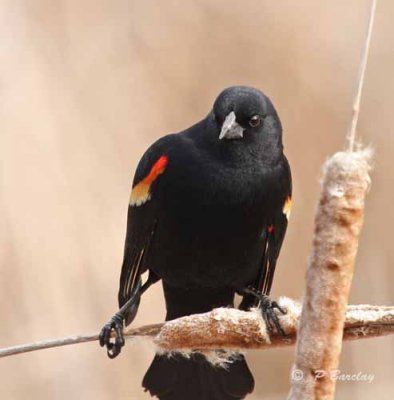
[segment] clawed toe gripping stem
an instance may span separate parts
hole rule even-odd
[[[117,313],[111,319],[102,329],[99,335],[99,342],[101,347],[107,346],[107,353],[108,357],[112,359],[119,355],[123,346],[124,346],[125,342],[123,334],[123,324],[124,318],[121,314]],[[114,339],[111,336],[113,330],[115,334]]]
[[[129,299],[122,306],[119,310],[102,329],[99,335],[99,342],[101,347],[106,346],[108,357],[112,359],[116,357],[120,354],[121,350],[125,343],[123,332],[124,322],[127,314],[131,307],[138,302],[142,294],[154,283],[158,280],[157,275],[150,273],[146,282],[141,287],[137,286],[136,290],[131,295]],[[114,337],[112,337],[112,332],[114,332]]]
[[[274,310],[278,310],[282,315],[286,314],[286,310],[281,307],[276,301],[272,301],[269,296],[258,291],[252,287],[247,288],[242,291],[246,294],[249,294],[255,297],[259,300],[258,306],[261,310],[263,318],[266,324],[269,333],[273,333],[274,329],[282,336],[286,336],[284,331],[280,324],[277,312]]]

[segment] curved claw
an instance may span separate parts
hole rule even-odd
[[[119,355],[123,346],[124,346],[125,342],[123,334],[123,317],[117,314],[102,328],[102,329],[99,335],[99,342],[101,347],[107,346],[107,353],[108,357],[112,359]],[[111,340],[113,330],[115,334],[114,339],[115,340]]]
[[[277,309],[279,310],[282,315],[283,315],[287,314],[287,310],[284,309],[280,306],[279,305],[276,301],[273,301],[272,304],[272,308]]]
[[[107,347],[107,355],[110,359],[114,359],[115,358],[120,354],[121,350],[122,347],[118,346],[117,345],[113,343],[109,343],[109,344]]]
[[[263,295],[261,299],[261,309],[264,320],[267,326],[268,332],[273,332],[273,326],[276,330],[281,336],[286,336],[284,331],[280,324],[279,320],[278,315],[275,311],[276,308],[282,314],[286,314],[286,310],[279,306],[277,302],[272,300],[267,296]]]
[[[268,295],[262,293],[256,289],[252,286],[248,286],[240,292],[243,295],[247,294],[255,297],[259,302],[259,306],[261,309],[262,315],[268,330],[270,333],[273,332],[275,326],[276,331],[282,336],[286,336],[286,335],[280,324],[279,320],[278,315],[275,310],[277,309],[281,314],[286,314],[286,310],[281,307],[277,302],[270,299]]]

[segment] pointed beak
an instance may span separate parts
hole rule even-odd
[[[223,123],[221,131],[219,137],[220,140],[224,138],[227,139],[238,139],[243,137],[243,133],[244,129],[236,122],[236,116],[234,112],[232,110],[226,117]]]

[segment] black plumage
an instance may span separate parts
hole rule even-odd
[[[182,132],[165,136],[153,144],[142,157],[135,175],[128,214],[127,232],[119,293],[120,312],[103,328],[100,339],[101,345],[107,345],[109,356],[114,357],[119,353],[123,344],[121,329],[124,320],[128,324],[134,319],[142,293],[154,282],[162,279],[167,311],[167,320],[194,313],[205,312],[219,306],[233,306],[235,292],[243,295],[242,310],[260,304],[266,321],[279,329],[275,312],[276,303],[269,300],[268,296],[270,292],[276,263],[286,230],[291,201],[291,177],[289,165],[283,153],[282,129],[278,115],[269,99],[260,91],[247,87],[231,87],[223,91],[216,100],[212,111],[201,121]],[[213,368],[200,355],[190,359],[172,359],[156,356],[144,379],[143,386],[161,399],[240,399],[253,389],[253,378],[242,356],[231,364],[226,371]],[[149,270],[149,279],[141,286],[141,274]],[[109,334],[113,328],[117,333],[116,342],[110,341]]]

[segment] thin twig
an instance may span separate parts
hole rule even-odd
[[[18,345],[0,349],[0,358],[40,350],[71,345],[96,341],[98,340],[98,333],[90,334],[74,335],[56,339],[45,340],[19,345]],[[155,324],[153,325],[149,325],[134,329],[128,331],[124,336],[131,337],[139,337],[156,335],[164,324]]]
[[[227,350],[258,349],[287,346],[295,343],[301,307],[299,303],[287,298],[280,298],[280,305],[287,309],[287,314],[280,317],[281,323],[286,333],[285,337],[275,334],[267,335],[266,326],[258,311],[246,312],[234,309],[217,309],[205,314],[198,314],[182,318],[161,324],[148,325],[143,327],[124,330],[125,337],[129,339],[142,337],[149,339],[158,351],[180,351],[184,353],[190,352],[196,349],[202,350],[223,349]],[[348,307],[344,332],[344,340],[350,340],[394,334],[394,307],[360,305]],[[37,342],[0,349],[0,358],[44,349],[94,341],[98,341],[98,333],[88,335],[76,335],[58,339]]]
[[[366,69],[369,51],[373,28],[377,3],[377,0],[372,0],[367,33],[366,39],[365,41],[359,68],[357,84],[356,92],[353,101],[352,113],[352,117],[348,132],[346,136],[347,138],[347,147],[348,151],[353,151],[354,149],[356,133],[356,129],[359,115],[360,104]]]

